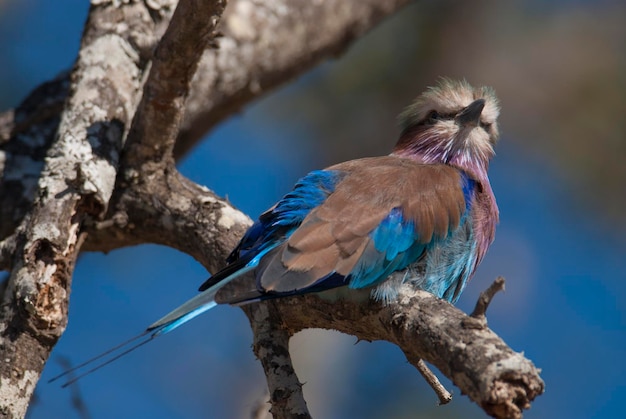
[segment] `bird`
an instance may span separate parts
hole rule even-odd
[[[51,381],[90,365],[107,356],[117,355],[64,383],[70,384],[158,337],[169,332],[219,304],[238,305],[335,289],[370,290],[370,297],[387,305],[396,298],[401,287],[408,286],[429,292],[442,299],[455,303],[494,240],[499,213],[488,175],[488,169],[499,135],[497,120],[500,110],[494,90],[489,87],[472,87],[467,81],[442,78],[433,86],[428,88],[399,115],[400,135],[390,155],[356,159],[311,172],[301,178],[290,192],[258,217],[226,260],[227,266],[209,278],[199,288],[200,293],[149,326],[139,335],[55,377]]]

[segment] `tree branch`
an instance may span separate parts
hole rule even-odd
[[[4,153],[0,205],[2,209],[0,265],[13,268],[0,310],[2,357],[10,362],[0,364],[2,387],[0,414],[22,416],[48,354],[67,322],[67,297],[76,256],[80,250],[105,250],[145,242],[166,244],[190,254],[212,271],[221,267],[225,256],[250,224],[250,220],[223,199],[180,175],[173,166],[172,147],[179,156],[191,147],[208,129],[265,91],[290,79],[328,56],[343,50],[353,39],[408,1],[379,0],[314,2],[290,0],[259,6],[248,0],[238,0],[227,13],[219,52],[207,48],[193,82],[177,144],[173,142],[181,123],[183,104],[202,49],[210,46],[216,23],[212,18],[203,25],[202,16],[219,16],[222,2],[182,1],[159,47],[140,102],[142,80],[158,36],[167,27],[175,1],[121,3],[98,0],[91,9],[78,60],[72,73],[44,86],[50,94],[34,94],[15,111],[0,115],[0,152]],[[427,293],[405,290],[398,301],[385,307],[370,301],[328,300],[328,295],[311,295],[261,303],[245,307],[255,334],[255,351],[266,371],[273,413],[276,417],[310,416],[289,356],[288,339],[299,330],[314,327],[334,329],[368,340],[387,340],[399,346],[410,362],[420,368],[422,359],[434,365],[491,416],[516,418],[544,388],[533,363],[513,351],[486,327],[474,327],[459,310]],[[126,131],[129,138],[118,176],[118,158]],[[193,31],[199,32],[199,48]]]
[[[189,92],[191,80],[204,50],[215,44],[215,30],[226,1],[182,0],[175,11],[170,24],[156,50],[152,66],[144,88],[144,92],[131,127],[124,152],[116,192],[111,202],[109,230],[100,227],[96,232],[108,234],[108,240],[96,233],[96,243],[111,247],[121,242],[148,242],[164,244],[178,248],[201,261],[213,272],[222,266],[224,258],[250,223],[249,219],[207,189],[189,181],[177,172],[172,154],[176,138],[184,112],[184,102]],[[188,237],[200,235],[212,245],[200,247]],[[194,213],[195,221],[177,222]],[[199,223],[205,224],[203,229],[197,229]]]
[[[439,404],[441,405],[449,403],[452,399],[452,395],[440,382],[436,375],[431,371],[423,360],[419,359],[420,360],[409,360],[410,363],[415,366],[426,381],[431,387],[435,392],[439,400]]]
[[[224,14],[222,26],[224,37],[220,39],[219,49],[205,52],[198,71],[194,79],[185,117],[174,152],[176,159],[187,153],[207,132],[224,119],[236,112],[256,98],[293,79],[328,58],[338,57],[357,39],[390,15],[408,4],[409,0],[328,0],[320,2],[297,0],[266,2],[261,6],[250,0],[240,0],[231,4]]]
[[[319,328],[335,330],[353,335],[362,340],[385,340],[396,344],[405,354],[410,362],[419,369],[418,364],[422,359],[435,366],[488,414],[497,418],[522,418],[522,410],[530,407],[530,402],[544,391],[544,384],[539,375],[539,370],[521,354],[513,351],[494,333],[487,328],[480,329],[462,326],[469,317],[450,304],[428,293],[405,288],[397,301],[385,307],[371,300],[331,300],[325,294],[296,297],[271,301],[263,304],[273,305],[280,318],[272,320],[268,327],[283,328],[291,335],[306,328]],[[279,349],[264,354],[268,357],[282,353]],[[262,362],[270,364],[274,361],[270,358]]]
[[[269,390],[271,407],[270,412],[275,419],[288,418],[299,418],[303,419],[311,417],[306,404],[302,390],[302,385],[299,381],[292,364],[289,348],[289,340],[292,336],[287,329],[281,327],[282,323],[281,315],[275,306],[262,303],[243,306],[244,311],[248,317],[254,334],[253,350],[263,367],[266,377]]]
[[[215,29],[226,4],[225,0],[206,1],[202,0],[181,0],[176,8],[170,23],[155,51],[149,75],[129,133],[124,155],[124,163],[127,168],[138,169],[145,163],[167,161],[172,167],[174,163],[172,152],[184,112],[184,104],[189,92],[190,84],[204,50],[214,45]]]
[[[498,277],[489,287],[489,288],[481,293],[474,309],[470,316],[470,317],[478,319],[485,319],[486,324],[486,313],[487,309],[496,293],[505,290],[505,281],[503,277]]]
[[[30,185],[23,185],[23,196],[30,194],[26,199],[32,201],[15,229],[5,229],[13,232],[16,244],[11,263],[12,269],[0,310],[2,359],[7,361],[0,364],[0,379],[2,383],[2,397],[0,401],[0,414],[9,417],[23,417],[39,377],[52,348],[67,325],[68,300],[73,269],[86,234],[82,229],[85,220],[103,215],[113,190],[123,131],[133,113],[140,82],[139,57],[120,31],[128,27],[108,24],[117,19],[119,10],[113,6],[97,6],[92,8],[82,42],[80,54],[72,73],[69,94],[60,121],[53,117],[33,117],[34,125],[22,128],[16,118],[11,133],[21,143],[37,147],[42,141],[36,136],[41,128],[48,130],[46,138],[52,139],[40,157],[44,164],[36,165],[31,158],[23,166],[32,177]],[[141,6],[130,5],[140,22],[150,22],[146,12],[142,19]],[[19,160],[7,152],[7,166],[13,165],[9,172],[19,166]],[[3,187],[7,179],[7,167],[4,168]]]
[[[202,135],[215,124],[261,94],[261,90],[248,88],[258,80],[267,80],[268,88],[288,81],[293,75],[301,73],[331,54],[336,54],[346,48],[356,36],[371,28],[386,15],[401,7],[407,1],[372,1],[345,3],[341,13],[336,13],[337,1],[316,4],[291,0],[282,4],[289,10],[296,10],[294,18],[278,19],[286,11],[276,4],[267,4],[260,12],[246,1],[233,2],[226,10],[222,25],[225,35],[219,42],[219,49],[206,48],[194,77],[185,108],[185,116],[174,152],[179,155],[197,142]],[[107,251],[125,246],[149,242],[172,246],[193,256],[212,272],[222,267],[226,256],[251,222],[248,218],[211,192],[185,180],[171,168],[156,163],[140,170],[122,170],[124,177],[110,207],[108,217],[125,220],[123,223],[111,223],[110,228],[91,231],[85,250]],[[209,246],[199,246],[182,238],[197,234],[190,224],[178,225],[176,229],[185,229],[185,234],[177,234],[172,224],[170,213],[156,210],[155,205],[171,200],[170,187],[181,182],[189,189],[182,203],[191,203],[192,207],[172,203],[170,207],[179,207],[173,212],[179,215],[188,208],[198,215],[203,205],[211,205],[218,217],[211,219],[201,215],[204,227],[203,234],[214,239]],[[139,122],[152,130],[150,136],[131,128],[126,155],[133,155],[135,141],[152,141],[156,144],[167,129],[154,130],[159,122]],[[164,156],[165,145],[151,147],[144,145],[140,150]],[[159,115],[154,98],[141,103],[152,104],[153,110],[145,114],[150,121]],[[240,32],[243,26],[256,29],[258,35],[251,37]],[[187,58],[176,56],[171,58],[182,67]],[[145,156],[126,166],[133,167],[142,162],[148,162]],[[314,18],[321,19],[314,25],[302,24]],[[149,186],[145,170],[153,174]],[[183,140],[189,129],[195,134]],[[145,97],[152,98],[146,87]],[[176,48],[170,47],[162,51],[171,51]],[[181,141],[186,141],[186,145],[180,146]],[[161,234],[164,230],[173,234]],[[154,76],[157,82],[162,78]],[[196,199],[190,193],[198,194]]]

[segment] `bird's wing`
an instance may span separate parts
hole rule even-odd
[[[244,236],[227,259],[229,265],[206,281],[200,286],[199,291],[204,291],[252,263],[256,262],[255,258],[261,253],[283,243],[303,221],[310,211],[323,203],[334,190],[336,185],[344,175],[338,171],[330,170],[318,170],[310,173],[298,181],[293,190],[272,207],[259,216],[258,220],[248,229]]]
[[[390,156],[357,160],[330,167],[323,173],[333,173],[332,187],[325,187],[323,194],[310,182],[304,182],[311,187],[309,198],[304,199],[298,187],[258,221],[273,219],[265,228],[253,227],[254,232],[244,238],[239,250],[239,257],[245,257],[256,248],[265,248],[267,242],[273,242],[273,247],[260,259],[254,272],[255,282],[249,279],[235,280],[218,291],[216,302],[239,302],[246,299],[324,290],[341,285],[348,285],[353,288],[362,288],[376,284],[393,272],[404,268],[419,258],[430,244],[446,237],[457,228],[468,209],[469,197],[473,184],[463,173],[449,166],[417,164],[411,161]],[[278,230],[267,227],[275,225],[277,220],[284,220],[285,230],[278,241],[272,235]],[[280,209],[283,213],[270,215]]]

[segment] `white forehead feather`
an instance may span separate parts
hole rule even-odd
[[[466,80],[459,81],[446,78],[442,78],[436,86],[430,87],[415,100],[399,117],[401,125],[404,128],[417,123],[425,118],[433,110],[442,115],[454,115],[477,99],[485,99],[485,106],[481,118],[484,122],[491,123],[495,123],[499,114],[499,106],[497,98],[493,89],[485,86],[477,88],[472,87]]]

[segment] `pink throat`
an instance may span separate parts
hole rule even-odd
[[[425,152],[404,148],[400,148],[396,147],[391,154],[392,155],[412,160],[419,163],[430,164],[446,164],[457,168],[467,173],[472,178],[482,184],[489,184],[488,173],[487,175],[488,163],[480,159],[468,157],[466,153],[456,153],[448,158],[441,153],[433,152]]]

